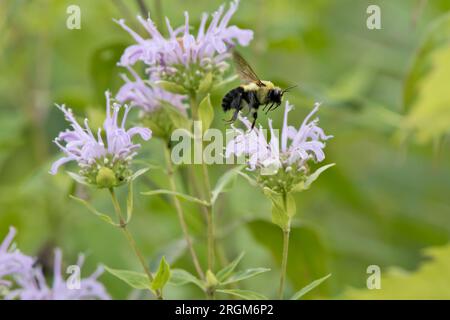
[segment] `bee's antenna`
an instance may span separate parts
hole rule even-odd
[[[299,85],[294,85],[292,86],[291,86],[287,88],[282,90],[282,94],[283,94],[294,88],[298,86]]]

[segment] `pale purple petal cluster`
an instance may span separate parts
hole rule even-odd
[[[121,87],[116,96],[116,100],[121,103],[128,103],[132,106],[137,106],[145,113],[150,113],[160,108],[164,102],[169,103],[184,114],[187,107],[185,103],[186,97],[182,95],[170,93],[156,86],[150,86],[149,81],[144,81],[131,67],[126,67],[134,79],[131,80],[123,73],[122,78],[126,83]]]
[[[133,127],[127,130],[125,127],[126,120],[131,107],[123,105],[124,113],[121,121],[119,121],[119,113],[123,106],[115,104],[111,107],[110,95],[107,91],[106,96],[107,103],[106,110],[106,117],[103,128],[105,132],[106,141],[103,140],[101,127],[94,135],[88,125],[88,120],[85,119],[84,124],[80,125],[75,118],[71,110],[64,107],[64,105],[58,107],[64,114],[67,121],[71,124],[71,128],[59,134],[55,141],[59,148],[64,152],[65,156],[53,163],[50,172],[52,174],[56,174],[58,169],[61,165],[71,161],[76,161],[81,168],[86,168],[92,166],[108,157],[113,161],[120,160],[130,160],[136,155],[136,151],[140,146],[140,144],[133,144],[132,139],[135,135],[139,135],[143,139],[148,141],[151,137],[151,132],[149,128]]]
[[[79,284],[72,283],[69,279],[64,279],[62,275],[62,251],[56,248],[55,252],[53,281],[51,286],[48,286],[43,273],[39,267],[34,268],[32,275],[26,278],[18,278],[18,288],[12,291],[7,295],[6,299],[35,300],[109,300],[110,298],[103,285],[96,280],[103,272],[103,268],[98,267],[96,271],[88,277],[80,280]],[[81,254],[76,265],[81,269],[85,258]]]
[[[109,300],[110,296],[106,291],[104,286],[97,280],[103,271],[100,267],[90,276],[86,278],[81,278],[78,284],[71,282],[69,278],[64,279],[62,275],[62,252],[58,249],[55,250],[54,266],[54,272],[52,285],[48,286],[44,275],[40,267],[33,265],[36,259],[22,254],[17,249],[13,250],[8,250],[15,235],[15,229],[11,227],[8,234],[0,247],[0,285],[6,286],[9,290],[4,298],[7,300],[19,299],[20,300]],[[84,256],[80,255],[77,264],[81,270],[84,260]]]
[[[230,26],[228,24],[231,18],[238,8],[239,1],[236,0],[231,3],[229,9],[225,13],[225,7],[221,6],[216,12],[212,14],[212,18],[208,26],[208,14],[204,13],[201,20],[200,26],[196,34],[191,34],[189,22],[189,14],[185,11],[185,22],[184,26],[174,29],[166,17],[167,28],[169,36],[166,38],[158,31],[153,21],[149,18],[146,20],[141,17],[137,17],[150,36],[150,38],[145,39],[128,27],[123,20],[117,21],[124,29],[130,33],[137,43],[127,48],[121,58],[120,65],[127,66],[133,65],[140,60],[159,71],[162,69],[169,72],[174,65],[187,65],[195,63],[202,65],[214,63],[213,64],[217,65],[224,61],[227,56],[227,51],[229,47],[238,44],[246,47],[253,38],[253,32],[250,30],[243,30],[234,25]]]
[[[314,108],[304,120],[298,129],[288,125],[288,113],[292,110],[293,106],[286,102],[282,129],[281,134],[281,147],[279,138],[272,126],[272,119],[269,120],[270,137],[270,142],[267,138],[267,132],[260,127],[250,130],[252,124],[245,118],[239,118],[249,130],[235,129],[235,136],[228,144],[226,148],[226,158],[234,154],[237,156],[243,155],[248,157],[248,166],[251,171],[257,168],[271,168],[277,170],[282,167],[288,168],[294,165],[300,170],[304,167],[305,163],[311,160],[318,162],[325,160],[325,155],[323,150],[325,147],[325,141],[333,137],[330,135],[326,135],[322,129],[318,126],[318,119],[311,120],[312,116],[319,110],[319,104],[316,104]]]
[[[17,276],[24,276],[30,273],[33,267],[34,260],[30,257],[23,254],[17,249],[11,248],[13,239],[16,233],[16,231],[13,227],[9,227],[9,232],[3,241],[0,246],[0,286],[10,287],[11,283],[10,277],[14,275]]]

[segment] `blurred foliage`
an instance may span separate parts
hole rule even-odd
[[[390,268],[382,278],[380,290],[362,290],[350,289],[344,293],[344,298],[357,299],[410,299],[414,300],[423,299],[430,299],[445,300],[450,299],[450,293],[448,288],[450,263],[450,246],[425,249],[426,256],[431,260],[425,262],[416,272],[410,272],[396,268]]]
[[[404,106],[408,113],[405,119],[403,129],[405,134],[413,132],[419,142],[429,142],[440,138],[446,134],[450,127],[450,98],[448,94],[448,83],[450,80],[450,14],[447,14],[432,25],[429,32],[419,50],[405,83],[404,96]]]
[[[347,287],[365,288],[367,265],[376,264],[383,269],[394,266],[408,272],[418,271],[402,278],[390,271],[383,279],[383,290],[375,292],[345,291],[344,297],[355,298],[372,297],[413,297],[413,287],[428,293],[416,297],[447,297],[450,289],[436,284],[435,273],[448,273],[448,248],[433,252],[433,261],[424,265],[423,248],[447,244],[450,236],[450,173],[448,143],[445,138],[449,125],[450,90],[446,89],[450,75],[448,16],[450,1],[431,0],[419,11],[421,0],[301,1],[244,0],[232,20],[236,25],[255,30],[255,38],[250,47],[242,50],[260,76],[283,86],[299,84],[287,99],[297,107],[290,115],[291,123],[300,123],[315,101],[324,102],[320,112],[322,128],[336,137],[327,144],[327,161],[338,164],[328,171],[307,191],[296,195],[298,213],[295,218],[288,266],[289,286],[285,296],[290,296],[305,285],[331,272],[332,277],[305,297],[310,298],[339,297]],[[73,261],[80,250],[88,254],[86,272],[92,271],[99,262],[115,268],[140,271],[138,263],[119,232],[91,215],[85,208],[67,197],[74,192],[87,196],[101,212],[112,212],[107,193],[75,185],[67,175],[49,176],[50,163],[58,156],[51,141],[66,125],[62,116],[53,106],[54,102],[67,104],[79,115],[93,117],[92,126],[98,125],[104,113],[103,89],[108,88],[114,92],[121,83],[115,62],[122,47],[131,43],[130,37],[112,19],[125,18],[133,28],[140,30],[133,17],[140,12],[135,1],[115,0],[92,1],[82,0],[7,0],[0,3],[0,239],[6,234],[9,225],[15,225],[19,232],[17,239],[23,252],[37,255],[47,247],[63,247],[67,261]],[[270,223],[270,204],[261,192],[245,183],[236,183],[229,193],[218,197],[216,215],[217,232],[222,244],[218,249],[218,270],[245,250],[242,270],[262,265],[272,270],[239,284],[239,289],[256,291],[274,297],[279,268],[281,232]],[[135,184],[135,212],[130,228],[144,254],[156,271],[161,257],[165,256],[173,268],[183,268],[195,273],[182,243],[182,235],[169,197],[141,197],[139,192],[168,187],[164,172],[155,168]],[[189,10],[192,24],[199,25],[201,11],[214,11],[222,1],[188,0],[163,0],[163,13],[169,16],[173,25],[183,23],[183,10]],[[198,205],[185,202],[188,223],[203,265],[206,259],[204,219]],[[140,297],[145,293],[130,291],[129,286],[105,273],[101,279],[115,298]],[[169,283],[165,291],[168,298],[204,298],[197,286],[175,287]],[[141,155],[143,161],[163,165],[162,143],[153,138]],[[366,29],[366,9],[369,4],[379,4],[382,11],[382,30]],[[70,30],[65,27],[66,9],[71,3],[81,6],[81,30]],[[190,184],[184,167],[177,171],[180,191],[189,193]],[[213,92],[211,101],[218,113],[221,98],[236,82]],[[229,167],[215,165],[211,168],[214,183]],[[415,136],[409,145],[399,143],[398,136],[405,137]],[[226,129],[217,114],[211,126]],[[281,112],[270,113],[277,125],[281,123]],[[145,0],[154,17],[154,2]],[[118,198],[125,203],[126,193],[123,189]]]

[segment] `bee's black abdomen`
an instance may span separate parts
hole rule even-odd
[[[244,90],[242,87],[238,87],[233,89],[226,94],[222,100],[222,108],[225,112],[231,109],[232,109],[232,101],[238,96],[243,94]]]

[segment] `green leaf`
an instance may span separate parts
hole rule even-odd
[[[209,93],[200,103],[198,108],[198,112],[199,118],[202,122],[202,128],[203,132],[209,129],[214,117],[214,110],[211,104],[210,97]]]
[[[330,274],[328,274],[328,275],[322,278],[316,280],[306,286],[294,294],[291,298],[291,300],[298,300],[303,296],[318,286],[332,275]]]
[[[210,72],[206,74],[206,75],[200,82],[199,86],[198,91],[199,96],[201,97],[208,93],[210,90],[212,86],[213,76],[211,72]]]
[[[104,266],[105,270],[109,272],[111,274],[125,282],[132,287],[136,289],[146,290],[151,290],[151,283],[146,274],[133,271],[113,269],[106,266]]]
[[[140,176],[147,172],[150,168],[143,168],[138,170],[131,176],[130,176],[128,180],[130,181],[130,182],[135,180],[136,179]]]
[[[316,170],[313,174],[309,175],[304,184],[303,189],[309,189],[309,188],[314,181],[326,170],[334,166],[336,164],[334,163],[326,165],[325,165]]]
[[[168,281],[170,277],[170,267],[168,263],[166,262],[165,257],[162,257],[160,264],[153,281],[150,287],[154,290],[162,289]]]
[[[376,274],[368,272],[365,276],[364,282],[359,286],[364,286],[364,289],[351,288],[345,291],[339,298],[349,299],[392,300],[390,299],[401,300],[446,300],[450,299],[450,272],[450,244],[445,246],[428,248],[423,251],[426,260],[422,258],[423,263],[416,269],[412,272],[398,268],[381,269],[380,290],[372,289],[367,289],[367,282],[370,282],[370,277],[375,277]]]
[[[181,286],[190,283],[194,284],[198,287],[203,290],[205,289],[203,282],[190,273],[182,269],[174,269],[172,270],[171,271],[171,275],[169,281],[169,283],[176,286]]]
[[[187,93],[186,89],[182,86],[176,83],[163,80],[158,80],[160,81],[156,81],[155,84],[166,91],[176,94],[185,94]]]
[[[149,196],[162,194],[166,194],[179,197],[179,198],[192,202],[207,206],[209,205],[209,203],[205,201],[188,195],[174,191],[166,190],[160,189],[162,190],[157,190],[145,192],[140,193],[143,195],[149,195]]]
[[[69,195],[70,198],[75,200],[82,204],[92,213],[98,217],[102,220],[116,227],[119,227],[120,225],[116,223],[114,223],[110,216],[109,216],[98,211],[90,204],[86,201],[80,198],[76,197],[72,195]]]
[[[227,191],[227,188],[232,184],[235,179],[237,175],[243,167],[244,166],[239,166],[228,171],[220,177],[211,193],[211,203],[214,204],[218,197],[220,193]]]
[[[324,275],[329,273],[328,266],[328,259],[329,255],[318,233],[313,226],[304,223],[299,226],[291,226],[290,235],[290,249],[294,250],[296,254],[290,254],[287,266],[287,276],[294,287],[301,288]],[[256,242],[271,253],[274,258],[276,265],[281,265],[283,238],[282,232],[279,227],[268,221],[262,220],[253,220],[246,224]],[[328,286],[323,285],[308,295],[314,295],[327,292]]]
[[[75,173],[68,171],[66,171],[69,176],[77,182],[83,185],[90,186],[92,185],[88,183],[85,177],[79,175]]]
[[[228,278],[233,272],[239,263],[242,259],[244,255],[244,252],[242,252],[238,257],[229,264],[219,271],[216,276],[219,282],[222,282]]]
[[[258,186],[258,184],[256,180],[245,173],[244,173],[241,171],[239,171],[238,174],[240,176],[247,180],[251,186]]]
[[[270,269],[266,268],[253,268],[237,272],[225,281],[220,284],[225,285],[232,283],[235,283],[253,277],[262,273],[264,273],[270,271]]]
[[[131,181],[128,185],[128,189],[127,204],[127,216],[126,223],[128,224],[131,220],[133,212],[133,184]]]
[[[284,230],[289,228],[291,219],[296,213],[296,207],[295,200],[291,193],[283,195],[273,191],[269,188],[265,187],[263,190],[265,195],[271,200],[272,204],[272,222],[277,225]]]
[[[447,14],[433,23],[428,31],[424,40],[419,49],[409,72],[404,83],[404,92],[403,96],[404,108],[407,112],[398,135],[399,140],[403,141],[410,137],[414,137],[417,142],[422,143],[428,143],[437,140],[449,132],[450,124],[450,112],[448,106],[450,103],[450,93],[446,84],[450,81],[450,14]]]
[[[252,291],[248,290],[232,289],[218,289],[217,292],[223,293],[238,297],[245,300],[266,300],[269,299],[265,296],[259,293]]]

